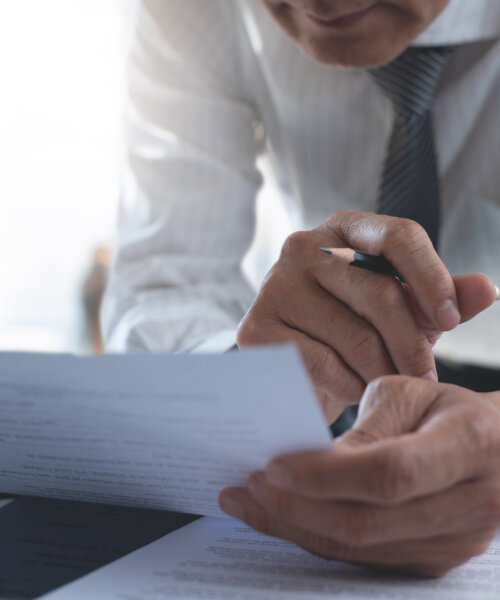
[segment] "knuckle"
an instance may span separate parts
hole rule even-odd
[[[492,419],[492,415],[490,411],[477,410],[477,405],[473,410],[472,406],[470,410],[469,419],[465,413],[462,420],[465,430],[465,439],[471,449],[478,457],[482,457],[485,462],[498,461],[498,452],[500,448],[500,433],[498,430],[498,424],[496,419]]]
[[[290,257],[299,257],[303,256],[305,251],[310,247],[310,233],[303,231],[297,231],[288,236],[283,244],[280,258],[285,260]]]
[[[374,280],[372,299],[375,303],[376,310],[383,310],[383,314],[390,316],[397,310],[407,305],[407,297],[401,285],[397,282],[391,279],[380,281],[380,277]]]
[[[315,387],[321,390],[328,388],[328,384],[332,381],[333,374],[338,370],[338,360],[336,355],[332,350],[325,346],[321,346],[316,352],[315,359],[310,364],[308,368],[309,374]]]
[[[287,305],[289,282],[285,275],[278,270],[275,270],[268,275],[256,298],[240,322],[237,329],[236,338],[238,345],[243,346],[254,345],[266,342],[273,341],[269,332],[274,331],[274,326],[282,324],[280,317],[280,312],[283,306]]]
[[[288,297],[291,286],[292,288],[290,271],[279,265],[274,265],[270,272],[267,275],[259,291],[259,296],[274,296],[277,292]]]
[[[418,336],[399,350],[399,356],[406,366],[408,374],[419,375],[425,373],[431,368],[434,361],[431,344],[425,336]]]
[[[341,226],[352,221],[352,218],[357,214],[356,211],[347,209],[339,211],[334,213],[328,218],[327,223],[334,227],[337,226]]]
[[[352,428],[345,433],[338,439],[337,446],[346,444],[350,447],[370,444],[379,441],[379,434],[363,427],[363,424],[355,423]]]
[[[373,470],[369,482],[373,494],[382,504],[394,505],[398,504],[405,500],[411,493],[414,489],[417,483],[416,470],[411,460],[400,452],[398,453],[390,453],[385,456]]]
[[[282,265],[275,264],[265,277],[258,292],[258,294],[251,308],[253,311],[257,306],[262,310],[271,306],[273,307],[281,301],[289,300],[291,292],[293,288],[292,278],[290,270]]]
[[[350,209],[345,209],[335,212],[337,213],[333,213],[329,219],[330,220],[334,222],[343,222],[351,219],[359,214],[358,212]]]
[[[366,510],[360,509],[347,508],[342,513],[342,518],[338,523],[336,520],[334,531],[339,540],[350,547],[361,547],[369,544],[373,536],[373,521]]]
[[[252,311],[249,311],[241,321],[238,327],[236,339],[239,346],[250,346],[259,343],[262,337],[260,331],[261,326],[258,320],[255,319]]]
[[[359,227],[359,218],[362,214],[354,210],[347,210],[340,210],[330,216],[327,221],[329,226],[336,231],[339,231],[343,233],[343,237],[349,240],[356,235],[357,228]]]
[[[379,360],[380,356],[385,353],[385,348],[378,334],[374,331],[366,331],[356,336],[352,336],[352,339],[350,352],[363,364],[370,365]]]
[[[372,410],[379,408],[383,410],[387,407],[390,408],[393,404],[395,399],[399,397],[398,391],[402,388],[402,377],[393,375],[379,377],[371,381],[367,386],[363,401],[363,405],[365,409],[369,407]]]
[[[419,247],[431,242],[424,228],[414,220],[401,218],[390,220],[386,230],[386,236],[395,247],[410,247],[415,246]]]

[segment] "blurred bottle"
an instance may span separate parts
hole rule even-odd
[[[103,351],[103,343],[100,322],[100,312],[103,296],[106,288],[111,260],[111,249],[105,246],[100,246],[95,249],[89,270],[83,281],[81,294],[82,298],[84,314],[84,342],[86,346],[92,354],[101,354]]]

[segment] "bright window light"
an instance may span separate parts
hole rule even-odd
[[[85,351],[81,306],[82,283],[97,246],[109,244],[113,236],[115,207],[118,194],[118,173],[122,62],[122,0],[16,0],[0,3],[0,71],[2,75],[0,110],[0,333],[0,349]]]

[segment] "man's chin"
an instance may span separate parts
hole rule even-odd
[[[310,40],[303,40],[300,45],[309,57],[315,61],[323,64],[348,68],[364,68],[377,67],[388,63],[395,59],[407,47],[403,41],[400,46],[395,46],[394,43],[388,44],[383,41],[372,44],[367,44],[366,39],[362,40],[345,40],[337,41],[312,39]]]

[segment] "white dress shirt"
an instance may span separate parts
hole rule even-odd
[[[141,0],[128,62],[129,90],[126,114],[126,146],[117,256],[104,306],[103,318],[108,350],[189,351],[208,348],[207,341],[217,341],[221,349],[233,343],[236,327],[256,294],[240,266],[255,234],[255,200],[263,179],[255,163],[261,154],[267,154],[296,230],[314,228],[340,209],[375,210],[385,152],[394,119],[393,106],[363,69],[344,69],[320,64],[307,57],[271,18],[257,0]],[[500,285],[500,2],[496,0],[452,0],[442,14],[414,43],[420,45],[458,45],[451,55],[432,109],[441,186],[442,222],[439,253],[452,273],[483,271]],[[500,302],[472,321],[443,336],[436,348],[438,355],[461,362],[500,366]]]

